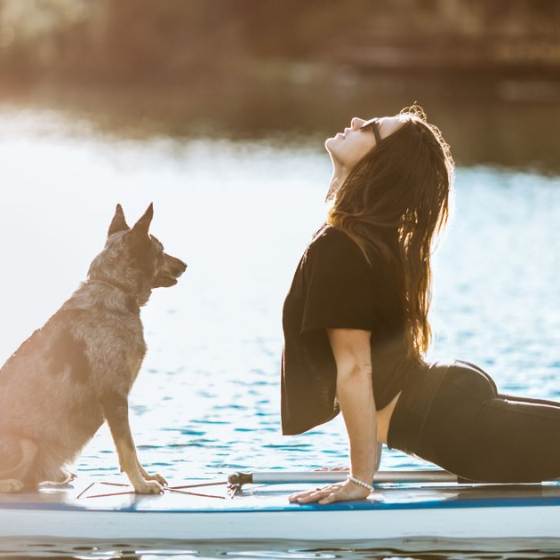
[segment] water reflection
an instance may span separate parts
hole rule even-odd
[[[0,558],[27,558],[31,557],[56,558],[71,558],[85,560],[101,559],[116,560],[122,559],[157,560],[165,558],[232,559],[312,560],[329,560],[333,559],[348,560],[485,560],[521,560],[555,558],[560,552],[559,544],[545,543],[542,549],[529,545],[516,550],[512,543],[490,542],[485,549],[479,547],[474,551],[472,541],[443,542],[426,539],[422,541],[367,543],[358,545],[335,547],[286,542],[281,545],[272,542],[259,544],[239,543],[202,545],[193,543],[149,542],[134,543],[126,542],[78,542],[66,541],[55,543],[4,542],[0,539]]]
[[[120,138],[152,139],[171,138],[182,140],[197,138],[231,139],[237,141],[264,141],[279,146],[291,145],[321,152],[323,139],[346,126],[353,115],[369,116],[393,114],[416,99],[426,108],[429,118],[443,130],[459,164],[467,166],[483,164],[519,169],[534,169],[552,174],[560,171],[560,153],[554,131],[560,126],[560,84],[553,82],[477,79],[462,79],[457,76],[425,79],[419,74],[389,76],[364,74],[318,64],[303,66],[295,77],[288,71],[247,81],[193,81],[192,86],[140,87],[64,87],[21,90],[3,94],[5,103],[56,109],[67,114],[69,120],[82,119],[88,126]]]

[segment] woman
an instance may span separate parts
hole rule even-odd
[[[380,460],[381,444],[424,458],[462,477],[485,482],[536,482],[560,476],[560,403],[499,394],[489,374],[470,363],[429,364],[422,358],[430,343],[429,307],[430,299],[430,256],[434,238],[446,222],[454,165],[449,149],[438,128],[428,123],[423,109],[415,104],[394,116],[365,120],[353,117],[350,127],[324,142],[334,168],[327,199],[329,203],[327,221],[315,234],[299,263],[283,308],[284,349],[282,363],[282,425],[284,434],[300,434],[342,413],[349,438],[350,472],[345,482],[292,495],[289,500],[300,503],[317,502],[321,504],[366,498],[373,489],[371,482]]]

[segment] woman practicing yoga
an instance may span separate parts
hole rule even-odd
[[[422,358],[430,343],[429,309],[432,241],[446,222],[454,165],[449,149],[438,128],[427,122],[425,112],[416,104],[394,116],[369,119],[353,118],[349,127],[324,142],[333,164],[333,174],[327,196],[328,212],[325,224],[314,234],[299,263],[283,307],[284,349],[282,363],[282,425],[284,434],[300,434],[342,413],[349,438],[350,472],[345,482],[291,495],[290,501],[327,503],[365,498],[373,490],[371,483],[379,462],[382,443],[434,463],[468,480],[487,482],[535,482],[560,477],[560,402],[501,395],[491,377],[475,365],[461,361],[429,364]]]

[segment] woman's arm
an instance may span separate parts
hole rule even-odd
[[[377,462],[377,434],[376,411],[373,391],[370,340],[370,331],[347,329],[329,329],[328,333],[337,368],[337,396],[348,434],[351,472],[356,477],[371,485]]]
[[[376,410],[373,391],[370,338],[372,334],[368,331],[356,329],[328,329],[328,334],[337,369],[337,397],[348,433],[351,471],[354,476],[370,484],[378,464],[378,452]],[[368,495],[369,491],[351,482],[347,481],[316,490],[294,494],[289,500],[304,503],[313,502],[326,503],[363,498]]]

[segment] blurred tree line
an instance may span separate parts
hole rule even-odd
[[[107,132],[129,137],[214,135],[218,137],[300,139],[315,146],[355,115],[392,114],[416,99],[425,106],[431,119],[445,131],[460,164],[485,163],[558,170],[560,159],[552,133],[560,123],[560,0],[0,0],[0,101],[58,110],[86,120]]]
[[[560,74],[560,2],[546,0],[301,0],[0,0],[0,77],[16,82],[130,83],[157,86],[164,84],[192,84],[194,80],[239,80],[269,71],[272,63],[294,62],[335,64],[365,71],[454,73],[465,72],[557,78]]]

